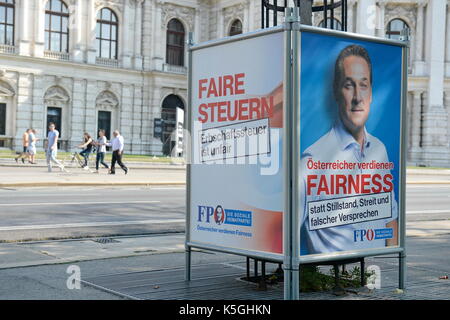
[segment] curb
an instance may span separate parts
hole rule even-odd
[[[156,165],[138,166],[128,165],[129,168],[135,170],[186,170],[186,167],[182,165],[174,165],[154,164]],[[31,165],[9,164],[1,164],[0,162],[0,167],[19,168],[47,168],[47,166],[41,165]]]
[[[33,182],[11,183],[0,183],[0,188],[15,187],[42,187],[75,186],[150,186],[173,185],[185,185],[186,183],[182,181],[162,181],[160,182]]]
[[[407,180],[406,184],[419,185],[425,184],[426,185],[430,184],[443,185],[450,185],[450,181],[412,181],[408,182]]]

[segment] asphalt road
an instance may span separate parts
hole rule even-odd
[[[0,189],[0,241],[34,240],[49,239],[91,237],[156,233],[179,232],[184,231],[185,201],[185,188],[174,186],[162,186],[158,187],[95,187],[81,188],[77,187],[53,188],[32,188]]]
[[[184,232],[185,202],[185,188],[176,186],[166,186],[164,187],[125,187],[115,188],[111,187],[67,188],[34,188],[0,189],[0,241],[10,241],[73,238],[177,232]],[[450,185],[408,185],[407,190],[407,221],[450,220]]]

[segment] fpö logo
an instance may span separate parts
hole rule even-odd
[[[354,230],[353,239],[354,242],[361,242],[377,240],[382,239],[389,239],[393,238],[393,229],[391,228],[385,228],[381,229],[364,229]]]
[[[224,209],[220,204],[215,207],[209,206],[204,206],[200,205],[198,208],[198,217],[197,221],[207,223],[215,223],[218,225],[226,224],[230,225],[251,226],[252,224],[252,211],[247,211],[231,209]]]

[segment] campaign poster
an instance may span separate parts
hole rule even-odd
[[[358,40],[319,33],[303,32],[301,36],[300,157],[300,199],[299,203],[300,225],[300,255],[324,254],[386,247],[398,245],[398,218],[401,126],[402,58],[402,47],[397,45]]]
[[[267,254],[283,254],[283,208],[284,186],[282,162],[283,89],[284,69],[284,32],[276,32],[245,39],[192,50],[191,99],[191,114],[192,158],[190,189],[191,193],[190,210],[190,241],[195,243],[218,246],[232,250],[236,249]]]

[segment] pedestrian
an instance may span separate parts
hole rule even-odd
[[[27,129],[23,134],[22,137],[22,141],[23,149],[19,156],[15,158],[16,163],[18,163],[18,160],[21,159],[22,163],[25,163],[25,158],[29,158],[28,148],[29,144],[29,134],[31,129]]]
[[[105,168],[109,169],[109,166],[105,163],[104,158],[106,153],[106,149],[107,139],[105,135],[105,131],[104,129],[100,129],[98,133],[99,138],[95,144],[97,146],[96,165],[96,173],[99,173],[99,164],[101,163]]]
[[[35,129],[31,129],[29,135],[29,145],[27,150],[30,157],[29,163],[32,164],[36,164],[35,160],[36,150],[36,143],[39,139],[36,136],[37,132]]]
[[[83,163],[82,168],[88,168],[88,162],[90,154],[91,153],[93,148],[94,142],[89,133],[85,132],[83,136],[83,143],[77,147],[83,149],[80,153],[81,157],[82,155],[84,159],[84,165]]]
[[[52,172],[52,162],[56,164],[61,170],[62,171],[64,171],[64,165],[61,163],[56,159],[57,155],[57,144],[59,136],[59,132],[55,129],[55,124],[51,122],[50,124],[49,122],[49,130],[47,138],[46,159],[48,168],[48,172]]]
[[[129,170],[123,163],[122,160],[124,145],[124,140],[119,131],[115,130],[113,133],[114,137],[115,138],[111,140],[111,142],[106,144],[107,146],[111,146],[113,152],[112,157],[111,166],[109,174],[115,174],[115,166],[116,162],[118,163],[120,167],[124,170],[125,174],[127,174]]]

